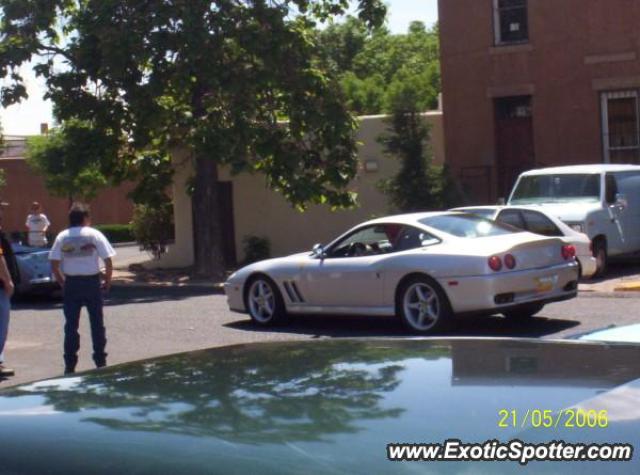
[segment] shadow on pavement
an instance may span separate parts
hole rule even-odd
[[[588,284],[595,283],[600,283],[622,278],[636,276],[637,276],[640,281],[640,257],[633,256],[624,260],[624,261],[620,258],[611,261],[608,266],[606,276],[592,279],[587,279],[583,282]]]
[[[236,321],[223,325],[233,329],[256,332],[282,333],[312,335],[316,337],[404,337],[419,336],[405,329],[400,321],[395,317],[337,316],[319,316],[299,315],[293,317],[289,323],[281,327],[260,327],[253,323],[248,317],[244,320]],[[455,323],[450,330],[446,332],[430,334],[429,336],[464,336],[487,337],[520,337],[533,338],[549,336],[580,325],[579,321],[547,318],[541,315],[524,322],[514,322],[499,316],[483,317],[460,317],[455,319]]]
[[[223,292],[212,288],[196,287],[132,287],[120,286],[112,288],[110,292],[105,298],[105,306],[111,306],[153,303],[165,301],[176,301],[199,296],[218,295]],[[62,308],[62,299],[59,297],[33,295],[35,296],[21,296],[13,301],[13,308],[17,310],[19,309],[36,310],[50,310],[56,308]]]

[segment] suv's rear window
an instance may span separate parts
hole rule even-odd
[[[425,225],[448,234],[464,238],[475,238],[508,234],[521,231],[510,226],[494,222],[476,215],[468,214],[453,214],[449,215],[441,215],[421,219],[420,222]]]

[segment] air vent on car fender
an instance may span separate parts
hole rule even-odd
[[[291,302],[296,303],[304,303],[304,299],[295,282],[284,281],[283,285],[288,296]]]

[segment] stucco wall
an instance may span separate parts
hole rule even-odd
[[[278,194],[268,189],[263,176],[243,174],[231,176],[227,170],[220,170],[221,181],[232,181],[234,210],[235,238],[238,262],[243,259],[243,238],[253,235],[268,238],[271,244],[272,256],[278,256],[310,249],[314,243],[326,242],[356,224],[372,217],[386,214],[391,211],[387,199],[377,188],[377,184],[381,179],[393,176],[398,171],[398,161],[383,154],[382,148],[377,139],[387,128],[383,116],[360,117],[361,125],[357,135],[360,146],[359,156],[360,172],[349,188],[358,193],[359,206],[351,210],[333,212],[325,206],[313,206],[303,213],[296,211]],[[188,156],[183,152],[174,153],[174,163],[176,170],[174,189],[174,210],[176,222],[176,242],[161,261],[148,264],[154,267],[177,267],[188,266],[193,263],[193,250],[191,200],[184,192],[184,183],[193,172]],[[445,155],[442,125],[442,114],[438,112],[428,112],[424,116],[431,129],[431,144],[435,163],[443,164]],[[375,161],[379,167],[377,172],[368,172],[363,169],[366,161]]]

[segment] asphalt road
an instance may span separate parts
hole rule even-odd
[[[288,327],[265,330],[252,325],[246,316],[228,312],[224,295],[211,295],[210,290],[177,288],[139,289],[119,288],[112,290],[105,312],[108,341],[109,365],[175,352],[241,343],[281,340],[347,337],[411,337],[395,318],[357,317],[296,317]],[[449,334],[459,336],[478,336],[559,338],[610,325],[624,325],[640,321],[637,309],[640,302],[640,295],[635,294],[624,297],[601,297],[587,294],[571,301],[549,305],[535,318],[524,324],[510,322],[500,317],[461,319]],[[9,338],[6,349],[6,364],[16,369],[16,376],[0,383],[0,388],[23,382],[61,375],[63,368],[62,358],[63,320],[60,301],[41,299],[16,302],[12,311]],[[92,369],[90,338],[88,319],[83,317],[81,325],[81,346],[79,370]]]

